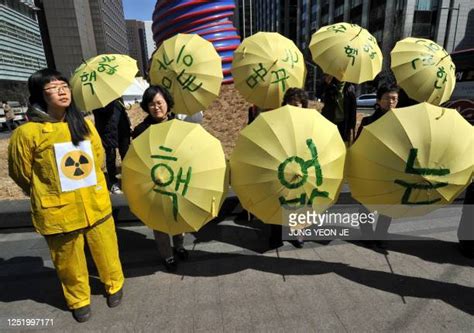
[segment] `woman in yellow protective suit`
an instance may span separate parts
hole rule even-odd
[[[101,167],[105,158],[100,138],[93,124],[82,116],[81,112],[74,107],[67,78],[55,70],[43,69],[32,74],[28,81],[30,107],[27,113],[29,121],[17,129],[11,137],[9,148],[9,175],[31,199],[32,218],[35,229],[44,236],[49,247],[51,256],[60,280],[68,307],[72,310],[73,316],[79,322],[87,321],[91,316],[89,278],[84,250],[85,243],[87,243],[107,293],[107,303],[111,308],[119,305],[122,299],[124,278],[120,261],[114,223],[111,212],[111,204],[109,194]]]

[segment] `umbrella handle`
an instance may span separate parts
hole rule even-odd
[[[211,213],[212,217],[217,217],[216,201],[215,197],[212,197],[211,208]]]

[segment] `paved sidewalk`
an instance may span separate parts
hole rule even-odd
[[[265,252],[268,227],[258,222],[241,221],[234,215],[238,208],[223,220],[210,223],[198,233],[186,235],[185,245],[190,251],[190,261],[180,264],[177,274],[167,273],[159,262],[151,230],[137,223],[121,223],[118,227],[119,242],[126,279],[124,302],[117,309],[108,309],[96,270],[91,267],[92,303],[93,316],[88,323],[77,324],[65,306],[59,283],[50,259],[46,244],[42,237],[28,230],[0,230],[0,331],[27,331],[34,329],[24,326],[16,328],[9,326],[8,319],[53,319],[53,326],[33,328],[50,332],[158,332],[310,332],[427,331],[432,332],[473,331],[474,297],[473,261],[464,258],[458,253],[455,234],[460,216],[460,208],[448,207],[437,211],[435,218],[402,225],[393,224],[389,232],[405,235],[406,240],[386,243],[387,249],[368,249],[359,245],[336,240],[330,243],[306,242],[304,249],[296,249],[287,243],[281,249]]]

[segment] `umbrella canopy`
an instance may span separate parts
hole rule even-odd
[[[321,67],[324,72],[337,78],[339,81],[350,82],[358,84],[367,81],[373,80],[382,68],[383,56],[375,38],[365,29],[355,24],[351,24],[342,22],[323,27],[313,34],[309,46],[312,56],[314,62]]]
[[[169,91],[173,97],[175,104],[173,111],[177,113],[190,115],[206,109],[219,94],[221,85],[223,79],[221,59],[211,43],[196,34],[178,34],[173,37],[164,41],[154,54],[152,58],[150,73],[151,84],[161,85]]]
[[[121,97],[123,93],[130,85],[134,80],[135,76],[138,71],[137,62],[129,56],[118,54],[102,54],[84,61],[75,71],[70,80],[72,89],[72,93],[76,106],[83,111],[91,111],[105,106],[114,100]]]
[[[287,89],[291,87],[303,88],[306,75],[306,70],[303,55],[293,42],[280,34],[272,32],[259,32],[243,40],[243,41],[234,53],[231,72],[234,79],[234,83],[236,88],[248,102],[252,103],[263,109],[274,109],[280,106],[284,95]]]
[[[346,150],[336,126],[312,109],[305,109],[287,105],[273,111],[263,113],[253,122],[242,130],[230,160],[231,168],[231,183],[243,207],[256,216],[265,223],[274,224],[285,224],[282,220],[283,209],[311,207],[321,213],[337,200],[342,185]]]
[[[176,120],[172,120],[164,123],[153,125],[139,136],[133,140],[122,165],[122,178],[123,190],[132,212],[144,223],[151,228],[172,235],[196,231],[217,215],[225,197],[228,186],[227,170],[224,152],[219,141],[207,132],[199,125]]]
[[[456,81],[455,74],[455,66],[446,50],[432,41],[427,39],[408,37],[396,43],[394,48],[391,53],[391,68],[395,76],[398,83],[411,98],[419,102],[427,102],[432,104],[439,105],[449,100],[455,86]]]
[[[365,127],[357,141],[349,150],[347,176],[353,197],[369,208],[392,217],[407,217],[425,214],[453,201],[464,189],[471,178],[474,165],[474,143],[473,128],[456,110],[437,107],[424,102],[414,106],[392,110],[372,124]]]

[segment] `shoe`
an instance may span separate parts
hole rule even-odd
[[[120,188],[118,184],[114,184],[111,186],[110,193],[113,194],[121,194],[123,193]]]
[[[295,239],[297,240],[290,240],[289,242],[296,248],[303,248],[304,244],[304,241],[299,239]]]
[[[72,314],[75,320],[80,323],[85,322],[89,320],[91,316],[91,309],[90,305],[88,305],[75,309],[72,310]]]
[[[269,242],[269,248],[271,249],[275,249],[283,246],[284,245],[282,241],[280,240],[270,239]]]
[[[163,263],[165,267],[168,272],[175,272],[177,269],[177,263],[174,257],[173,256],[168,258],[167,258],[163,260]]]
[[[186,261],[188,259],[189,255],[189,253],[185,248],[181,247],[176,249],[174,249],[174,252],[181,260]]]
[[[111,308],[117,307],[121,302],[123,297],[123,288],[121,289],[115,293],[110,295],[107,295],[107,305]]]

